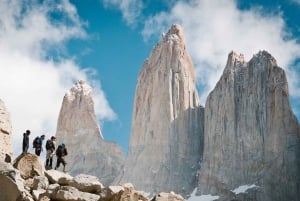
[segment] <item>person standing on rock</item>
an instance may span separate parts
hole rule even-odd
[[[27,153],[28,152],[29,144],[29,140],[30,130],[26,130],[25,134],[24,132],[23,135],[23,148],[22,146],[23,153]]]
[[[48,168],[52,169],[52,162],[55,149],[56,145],[56,141],[55,143],[56,138],[53,135],[50,140],[49,138],[46,142],[46,152],[47,150],[46,157],[46,168]]]
[[[63,172],[66,172],[66,164],[67,164],[64,158],[64,156],[66,156],[68,154],[67,149],[64,143],[60,144],[62,145],[59,145],[56,151],[57,161],[56,165],[55,170],[59,168],[61,162],[63,164],[64,168],[63,167]]]
[[[40,154],[43,150],[43,149],[42,145],[45,138],[45,135],[41,135],[40,137],[36,137],[34,141],[33,142],[33,148],[35,148],[35,154],[39,156],[40,156]]]

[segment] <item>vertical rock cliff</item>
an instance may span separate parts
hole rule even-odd
[[[258,186],[254,197],[248,200],[271,201],[281,201],[286,200],[293,201],[300,200],[300,148],[299,144],[300,134],[299,125],[290,107],[287,79],[283,70],[277,66],[276,60],[266,51],[261,51],[252,58],[249,62],[245,62],[243,56],[233,52],[229,54],[226,67],[220,80],[208,97],[205,106],[204,153],[198,188],[198,193],[208,193],[230,195],[230,191],[242,185],[249,185],[254,184]]]
[[[111,142],[107,142],[103,139],[97,120],[94,109],[94,105],[92,91],[91,87],[83,81],[79,80],[64,97],[58,121],[56,136],[59,142],[63,142],[66,144],[69,153],[66,159],[68,164],[67,169],[71,174],[75,175],[81,173],[91,174],[99,177],[104,185],[110,184],[118,174],[124,162],[124,157],[121,148],[116,144]]]
[[[12,158],[13,151],[12,142],[12,128],[10,120],[10,115],[5,106],[3,101],[0,98],[0,161],[6,161]]]
[[[149,58],[145,62],[139,75],[136,89],[131,133],[127,159],[126,160],[124,169],[120,176],[122,178],[116,182],[132,182],[137,189],[149,192],[173,191],[184,194],[191,192],[196,184],[196,177],[203,150],[203,127],[204,109],[200,105],[198,95],[195,86],[194,67],[190,58],[186,50],[185,40],[183,30],[179,25],[172,25],[171,29],[163,36],[159,44],[153,49]]]

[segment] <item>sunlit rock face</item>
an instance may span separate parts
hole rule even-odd
[[[121,148],[115,143],[105,141],[102,136],[95,113],[92,89],[85,81],[79,80],[64,97],[58,121],[56,136],[59,143],[65,142],[69,153],[66,158],[67,162],[67,171],[74,175],[82,173],[98,176],[103,184],[106,185],[110,184],[118,174],[124,162],[124,157]]]
[[[119,178],[116,182],[132,182],[137,189],[149,192],[174,191],[185,195],[191,192],[196,185],[197,173],[203,150],[203,113],[204,109],[200,105],[197,91],[195,85],[194,67],[190,58],[186,50],[185,40],[183,30],[179,25],[172,25],[169,31],[163,35],[159,44],[154,47],[149,57],[145,62],[139,75],[136,88],[131,134],[128,152],[128,156],[126,160],[124,169]]]
[[[9,157],[11,162],[13,150],[12,143],[12,127],[10,119],[10,115],[8,111],[5,106],[4,102],[0,99],[0,161],[9,161],[9,159],[8,159]]]
[[[211,193],[216,194],[230,195],[230,191],[240,186],[248,184],[254,184],[259,187],[253,197],[249,200],[271,201],[294,200],[300,200],[300,163],[299,144],[300,132],[299,125],[290,107],[288,85],[285,73],[277,64],[275,59],[266,51],[261,51],[248,62],[244,61],[244,56],[233,52],[229,54],[226,67],[220,80],[207,99],[205,107],[204,157],[200,174],[198,189],[198,193],[205,194]]]

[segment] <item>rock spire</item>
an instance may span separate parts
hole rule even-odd
[[[0,99],[0,161],[7,161],[7,162],[11,161],[13,152],[12,141],[12,128],[10,119],[10,115],[5,106],[4,102]]]
[[[94,175],[99,177],[102,183],[106,185],[110,184],[115,178],[119,172],[124,162],[124,157],[121,148],[116,144],[111,142],[107,142],[103,139],[97,120],[94,109],[92,89],[85,81],[79,80],[64,97],[58,120],[56,136],[59,142],[64,142],[67,146],[69,153],[67,159],[68,166],[67,169],[72,175],[83,173]]]
[[[253,184],[257,186],[257,190],[251,200],[262,201],[274,201],[291,200],[295,201],[300,199],[300,131],[298,122],[290,108],[288,86],[285,72],[277,64],[275,59],[266,51],[261,51],[247,63],[242,55],[231,52],[228,57],[228,61],[222,77],[208,97],[205,106],[204,153],[198,188],[198,193],[205,194],[209,193],[227,195],[232,194],[232,190],[240,186]]]
[[[159,44],[155,46],[149,57],[145,62],[139,75],[136,88],[132,125],[128,154],[123,172],[117,182],[132,182],[137,189],[148,192],[173,191],[184,194],[191,193],[196,184],[197,173],[203,149],[203,107],[200,106],[198,95],[195,85],[194,67],[186,49],[183,29],[178,25],[172,25],[171,29],[163,36]]]

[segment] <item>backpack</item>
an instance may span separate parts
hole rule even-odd
[[[63,155],[63,151],[64,153],[63,147],[60,145],[59,145],[56,151],[56,156],[58,157],[62,157]]]
[[[37,148],[38,147],[40,143],[39,142],[39,137],[36,137],[33,142],[33,148]]]
[[[51,140],[47,140],[46,145],[46,150],[50,150],[53,149],[54,146],[52,141]]]

